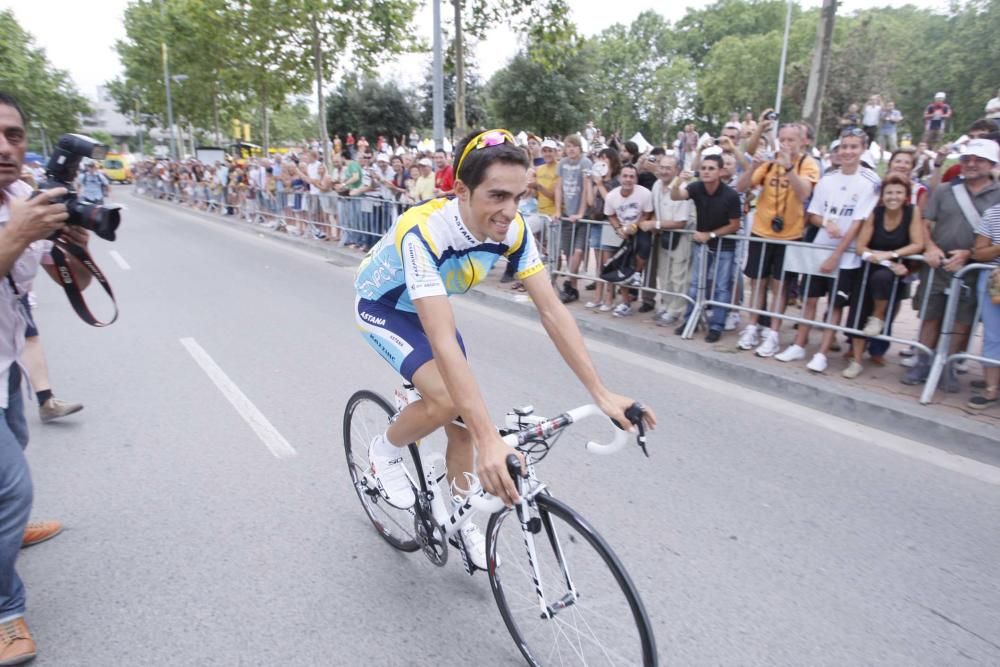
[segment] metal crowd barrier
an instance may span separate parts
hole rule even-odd
[[[923,405],[931,402],[947,365],[963,360],[973,360],[984,366],[1000,366],[1000,361],[972,353],[973,334],[980,323],[986,326],[982,321],[983,307],[992,307],[992,302],[987,306],[981,298],[977,298],[977,308],[970,327],[969,340],[965,351],[951,353],[952,339],[957,333],[954,329],[961,297],[961,293],[964,277],[974,272],[995,270],[996,265],[976,263],[967,265],[952,275],[947,304],[936,351],[933,357],[931,368],[920,399]]]
[[[185,191],[174,184],[153,178],[136,178],[136,190],[138,194],[159,198],[223,215],[231,215],[281,231],[305,237],[310,234],[317,240],[326,240],[363,248],[373,246],[410,204],[371,196],[345,196],[333,192],[315,193],[299,191],[281,191],[270,193],[248,188],[233,192],[228,188],[221,190],[196,183]]]
[[[610,235],[603,232],[611,227],[609,222],[584,219],[572,224],[566,217],[552,221],[549,232],[549,271],[554,283],[561,279],[589,280],[608,286],[613,290],[621,287],[638,290],[640,301],[648,294],[654,298],[659,297],[664,309],[680,317],[688,304],[694,304],[695,300],[689,293],[689,272],[691,237],[694,231],[682,229],[652,232],[650,256],[641,275],[641,284],[608,283],[600,278],[601,266],[613,253],[601,241],[602,236],[609,240]],[[587,271],[571,271],[574,252],[577,248],[583,251],[578,264]],[[674,249],[661,251],[661,241],[664,237]],[[622,242],[616,235],[616,247]]]

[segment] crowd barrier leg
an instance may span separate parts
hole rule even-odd
[[[696,277],[697,283],[694,287],[695,299],[688,316],[682,336],[683,339],[691,339],[693,335],[704,316],[708,273],[708,248],[706,244],[698,244],[692,255],[694,263],[691,271]]]

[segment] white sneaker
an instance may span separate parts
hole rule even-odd
[[[624,317],[632,315],[632,311],[628,303],[622,303],[615,307],[612,314],[616,317]]]
[[[788,362],[801,360],[805,358],[805,349],[797,344],[792,344],[779,354],[775,355],[776,359],[782,362]]]
[[[918,358],[917,356],[907,356],[909,357],[904,357],[901,363],[902,367],[911,368],[916,366]]]
[[[402,449],[390,456],[381,456],[377,451],[383,437],[379,435],[373,439],[368,452],[371,473],[381,494],[388,503],[399,509],[406,509],[414,505],[415,501],[414,489],[403,464],[403,453]]]
[[[778,332],[771,329],[766,329],[762,337],[762,341],[755,351],[756,355],[763,358],[773,357],[780,349],[780,340]]]
[[[819,373],[825,372],[828,366],[828,361],[826,355],[822,353],[816,353],[807,365],[807,369],[814,372]]]
[[[467,555],[472,564],[477,568],[483,570],[487,570],[487,563],[485,543],[485,537],[475,523],[470,520],[460,530],[459,535]]]
[[[585,304],[585,308],[589,309],[593,309],[599,305],[597,302],[593,301],[587,301]]]
[[[724,331],[732,331],[739,327],[742,320],[739,312],[735,311],[730,311],[727,315],[724,326]]]
[[[654,323],[658,326],[668,326],[672,325],[676,323],[678,318],[670,313],[664,312],[659,314],[653,318]]]
[[[743,350],[752,350],[760,344],[759,327],[754,324],[750,324],[743,329],[738,342],[738,347]]]
[[[600,312],[608,312],[613,310],[613,308],[610,304],[603,303],[596,309]]]

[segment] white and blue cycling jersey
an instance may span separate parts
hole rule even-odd
[[[534,239],[521,215],[516,214],[503,241],[477,240],[460,218],[458,199],[439,198],[431,200],[406,211],[363,259],[356,274],[356,323],[369,344],[409,381],[412,373],[433,357],[413,302],[421,298],[465,293],[485,278],[502,255],[515,265],[515,279],[521,280],[542,271],[543,267]]]

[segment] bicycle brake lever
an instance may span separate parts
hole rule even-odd
[[[625,414],[629,421],[636,426],[638,431],[637,442],[646,457],[649,458],[649,454],[646,445],[645,429],[642,417],[643,413],[643,406],[637,402],[631,405],[626,411]]]

